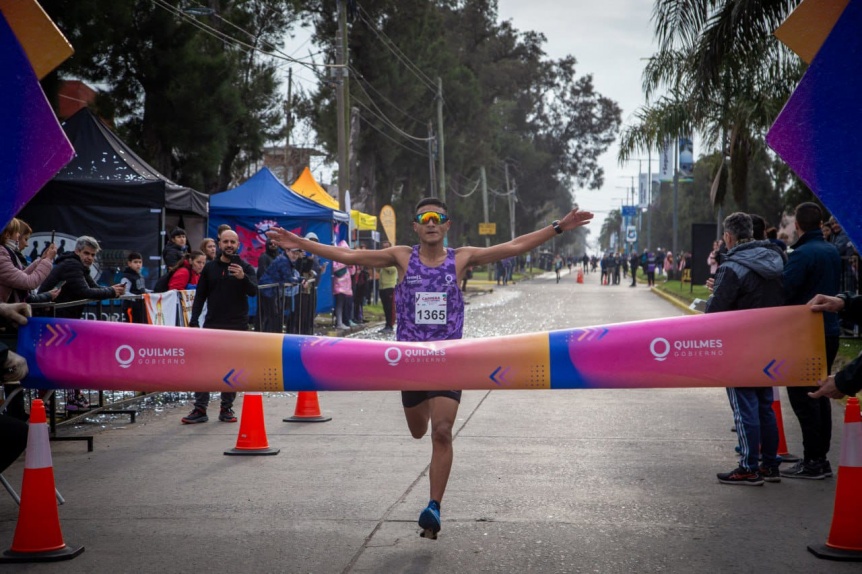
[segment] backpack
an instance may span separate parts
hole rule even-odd
[[[182,268],[182,265],[172,272],[162,275],[156,282],[153,288],[153,293],[161,293],[169,291],[169,283],[174,274],[180,269]]]

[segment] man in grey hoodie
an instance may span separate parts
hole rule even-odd
[[[784,301],[782,282],[784,259],[779,249],[767,240],[754,240],[752,218],[747,214],[738,212],[730,215],[724,220],[724,240],[729,250],[716,274],[712,295],[707,303],[705,313],[782,306]],[[720,483],[760,486],[766,481],[780,482],[779,461],[777,457],[778,437],[777,425],[772,406],[772,387],[756,387],[740,388],[728,387],[727,391],[734,417],[739,443],[740,460],[738,468],[730,472],[717,474]],[[762,455],[762,466],[757,462]]]

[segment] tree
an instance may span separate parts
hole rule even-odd
[[[181,183],[212,192],[228,188],[239,163],[260,157],[264,141],[274,136],[281,109],[274,63],[252,48],[272,51],[295,18],[294,2],[287,0],[245,0],[210,2],[214,14],[197,19],[181,9],[182,1],[166,0],[106,3],[95,0],[44,0],[43,6],[76,48],[75,55],[58,70],[61,77],[79,77],[105,86],[98,111],[104,116],[116,119],[121,135],[158,170]]]
[[[718,148],[730,162],[722,161],[716,166],[711,197],[714,206],[723,204],[729,182],[735,202],[745,209],[747,203],[749,162],[765,149],[764,135],[801,76],[802,67],[796,58],[771,35],[773,30],[787,14],[794,3],[763,0],[741,4],[728,0],[656,0],[653,18],[660,51],[650,59],[644,72],[644,92],[648,99],[661,89],[668,91],[653,104],[647,104],[638,114],[638,123],[624,130],[621,145],[620,160],[629,157],[635,150],[659,147],[664,141],[690,135],[695,130],[703,136],[705,148]]]

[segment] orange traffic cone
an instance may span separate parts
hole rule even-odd
[[[779,387],[773,387],[773,401],[771,406],[776,418],[779,438],[779,443],[777,453],[781,458],[783,462],[798,462],[800,458],[788,452],[783,425],[783,420],[780,399]]]
[[[582,269],[579,269],[577,275],[577,283],[581,283],[580,284],[584,283],[584,274]]]
[[[280,449],[269,447],[264,423],[262,397],[261,392],[245,392],[243,400],[238,438],[235,448],[225,451],[224,455],[275,455],[279,453]]]
[[[858,400],[854,397],[848,400],[845,412],[845,420],[839,466],[833,517],[830,532],[825,545],[809,545],[807,549],[819,558],[842,561],[862,561],[862,497],[857,496],[862,485],[862,417]]]
[[[5,551],[0,558],[0,562],[37,562],[66,560],[76,557],[84,551],[84,546],[72,547],[65,544],[60,527],[48,428],[44,404],[40,398],[32,401],[19,514],[11,549]]]
[[[316,391],[299,391],[294,415],[288,418],[283,419],[284,422],[326,422],[331,420],[331,417],[322,416]]]

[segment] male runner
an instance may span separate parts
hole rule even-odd
[[[281,228],[274,228],[266,234],[284,249],[300,248],[324,258],[350,265],[361,265],[377,268],[395,266],[398,270],[398,283],[395,290],[397,339],[401,341],[428,341],[461,339],[465,305],[458,285],[469,267],[485,265],[530,251],[561,233],[589,223],[594,214],[574,209],[564,217],[543,228],[501,244],[484,248],[475,247],[445,248],[444,239],[451,225],[446,204],[435,198],[426,198],[418,201],[412,225],[420,243],[412,247],[394,246],[379,250],[350,250],[309,241]],[[440,506],[453,462],[452,430],[456,417],[462,391],[402,391],[402,402],[408,426],[413,437],[419,439],[426,434],[430,421],[431,429],[432,452],[429,476],[430,486],[430,502],[418,517],[423,537],[435,539],[441,527]]]

